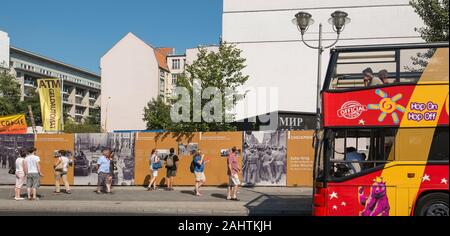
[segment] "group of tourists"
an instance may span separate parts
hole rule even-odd
[[[42,171],[40,161],[41,163],[40,157],[36,155],[36,148],[30,147],[25,149],[26,148],[19,149],[19,156],[16,158],[14,168],[10,168],[10,174],[14,174],[16,178],[15,185],[15,195],[14,200],[19,201],[26,200],[21,196],[21,192],[23,185],[26,185],[27,193],[27,200],[39,200],[37,192],[40,186],[40,179],[44,176]],[[54,153],[54,158],[55,157],[53,169],[54,169],[55,185],[55,194],[59,194],[61,191],[60,183],[63,182],[65,187],[65,193],[72,194],[67,176],[69,166],[71,162],[67,155],[66,151],[61,150]]]
[[[151,178],[146,191],[153,191],[157,190],[157,183],[158,173],[163,167],[163,162],[165,162],[167,187],[166,188],[167,191],[174,191],[173,184],[179,168],[178,163],[180,159],[175,153],[174,148],[171,148],[168,155],[161,155],[156,149],[152,150],[149,162],[150,164],[149,169],[150,167]],[[239,166],[237,157],[238,155],[238,151],[236,147],[232,147],[228,153],[226,170],[229,178],[229,184],[227,200],[231,200],[238,201],[237,194],[238,188],[241,183],[239,179],[239,173],[241,170]],[[200,189],[206,182],[205,165],[211,161],[206,158],[204,153],[200,150],[198,150],[194,153],[190,167],[190,171],[195,179],[195,187],[193,192],[195,196],[202,196]]]
[[[15,189],[15,201],[25,200],[21,195],[21,190],[24,184],[27,189],[27,200],[39,200],[37,192],[40,186],[40,179],[44,176],[41,168],[40,157],[36,155],[36,148],[32,147],[19,150],[19,156],[15,162],[15,168],[10,170],[10,174],[15,174],[16,178]],[[155,150],[151,151],[150,162],[150,168],[151,178],[147,190],[152,191],[157,190],[157,183],[158,173],[162,168],[165,161],[166,175],[166,191],[174,191],[173,183],[179,168],[178,164],[180,160],[176,154],[174,148],[171,148],[169,154],[163,156]],[[102,154],[97,161],[98,179],[96,193],[100,194],[104,193],[113,195],[112,188],[114,170],[117,168],[114,161],[114,153],[108,146],[101,149]],[[74,162],[67,156],[71,154],[62,150],[54,152],[54,163],[53,167],[55,180],[55,189],[54,194],[61,194],[61,180],[64,184],[66,194],[72,194],[67,175],[69,167]],[[241,170],[238,163],[238,151],[236,147],[232,147],[228,153],[226,170],[229,178],[229,184],[227,200],[240,201],[237,197],[238,188],[241,183],[239,179],[239,173]],[[202,151],[198,150],[194,153],[190,167],[190,171],[195,179],[195,183],[194,196],[202,196],[201,187],[206,183],[205,166],[209,161]]]

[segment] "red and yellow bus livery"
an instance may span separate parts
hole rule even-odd
[[[415,44],[348,47],[339,47],[332,51],[330,63],[322,95],[322,128],[317,134],[315,168],[314,215],[323,216],[398,216],[427,215],[448,216],[449,212],[449,86],[449,57],[448,42],[434,44]]]

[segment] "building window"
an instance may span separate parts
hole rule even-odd
[[[172,62],[172,69],[176,70],[180,69],[180,63],[181,65],[180,60],[181,59],[173,59]]]
[[[176,85],[177,83],[178,75],[174,74],[172,76],[172,85]]]

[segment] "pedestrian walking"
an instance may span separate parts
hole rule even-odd
[[[237,148],[233,147],[229,153],[228,157],[227,158],[227,174],[229,178],[229,185],[228,189],[227,200],[240,201],[237,197],[238,190],[240,183],[241,185],[239,178],[239,173],[241,170],[239,167],[237,157]]]
[[[110,162],[111,150],[106,147],[102,149],[102,156],[99,157],[97,161],[98,176],[98,180],[96,193],[101,195],[102,191],[106,189],[106,193],[111,193],[111,190],[109,182],[110,170]]]
[[[175,153],[174,147],[170,149],[170,154],[166,157],[165,162],[166,160],[166,167],[167,171],[166,175],[167,181],[167,189],[168,191],[172,191],[174,190],[173,186],[174,178],[176,177],[178,166],[179,158]]]
[[[54,156],[55,158],[54,170],[55,176],[55,189],[54,193],[58,195],[61,191],[60,185],[61,181],[62,180],[64,184],[65,188],[67,194],[71,194],[71,190],[68,179],[67,175],[68,173],[68,168],[70,160],[67,157],[67,152],[63,150],[62,150],[55,152]]]
[[[20,201],[25,200],[25,199],[21,197],[21,190],[26,181],[26,177],[25,173],[27,172],[27,165],[25,159],[27,155],[27,151],[23,149],[19,149],[19,156],[16,160],[15,167],[15,174],[16,178],[15,187],[15,199],[16,201]]]
[[[205,164],[209,162],[208,160],[205,160],[205,156],[200,150],[194,155],[193,162],[194,172],[196,184],[195,182],[195,189],[194,191],[196,196],[203,196],[201,195],[200,190],[201,186],[205,184],[206,182],[206,177],[204,173],[205,168]]]
[[[40,178],[43,177],[40,166],[40,157],[36,155],[36,148],[33,147],[29,147],[27,155],[25,159],[27,167],[25,173],[27,177],[27,181],[26,181],[28,200],[40,200],[37,196],[37,190],[40,186]]]
[[[156,185],[158,174],[159,169],[163,168],[162,167],[161,160],[159,156],[157,155],[159,154],[154,148],[151,153],[151,154],[149,162],[150,163],[149,166],[152,178],[151,179],[147,189],[148,191],[157,190]]]

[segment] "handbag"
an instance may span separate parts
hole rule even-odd
[[[161,160],[155,163],[152,163],[152,168],[153,170],[157,170],[162,168],[162,161]]]
[[[14,175],[15,175],[16,170],[15,167],[11,167],[8,172],[9,174]]]
[[[59,172],[63,172],[64,168],[64,164],[61,160],[60,163],[54,167],[55,171]]]

